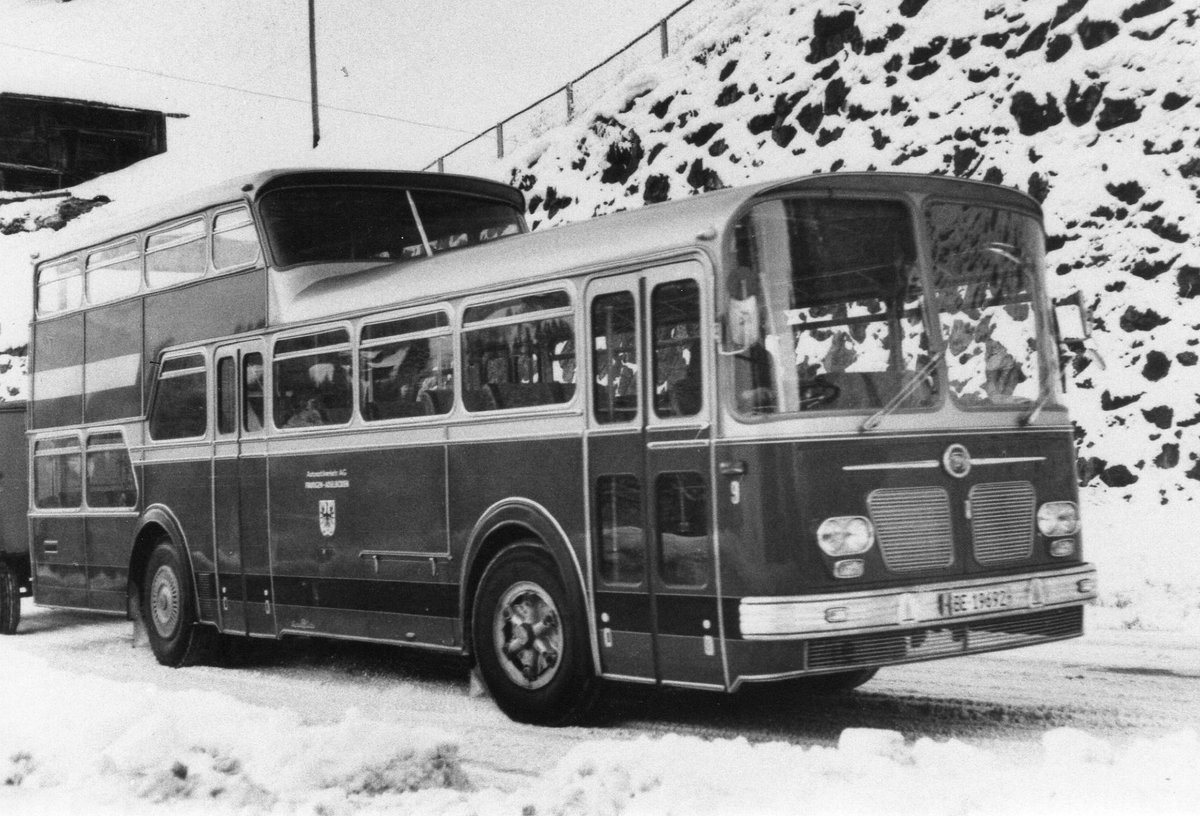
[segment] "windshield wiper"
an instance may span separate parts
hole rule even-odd
[[[938,364],[940,356],[935,354],[918,370],[913,378],[903,385],[895,395],[881,408],[862,423],[859,428],[860,432],[866,432],[875,429],[885,417],[892,413],[915,391]]]

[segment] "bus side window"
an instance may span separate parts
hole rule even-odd
[[[219,434],[230,434],[236,430],[236,374],[233,356],[223,356],[217,362],[217,401],[217,429]]]
[[[636,307],[633,294],[629,292],[618,292],[595,297],[591,307],[593,370],[593,412],[598,423],[609,423],[627,421],[636,418],[638,410],[639,366],[637,343]]]
[[[659,475],[656,482],[657,525],[659,540],[659,572],[665,585],[696,587],[704,586],[708,581],[711,547],[709,533],[707,506],[707,491],[704,478],[698,473],[684,472],[668,472]]]
[[[87,436],[86,463],[86,501],[90,508],[133,508],[137,502],[137,492],[128,449],[120,432],[102,432]]]
[[[191,354],[165,360],[162,365],[156,395],[149,420],[150,438],[157,440],[191,438],[203,436],[207,429],[207,375],[204,358],[201,354]]]
[[[360,338],[359,357],[360,409],[365,420],[372,421],[444,414],[451,410],[453,402],[453,342],[448,315],[443,311],[365,325]]]
[[[700,329],[700,296],[698,283],[691,279],[670,282],[654,287],[652,298],[652,334],[654,346],[654,406],[658,417],[681,417],[694,416],[700,412],[703,392]]]
[[[256,433],[263,429],[264,406],[263,357],[259,352],[245,354],[242,360],[242,430],[249,433]]]
[[[81,451],[77,437],[71,436],[36,441],[34,451],[34,506],[41,509],[79,508],[82,500],[82,474]]]
[[[343,329],[332,329],[313,334],[277,340],[273,364],[274,402],[274,421],[277,428],[295,428],[346,424],[350,419],[353,408],[352,379],[352,358],[348,332]]]

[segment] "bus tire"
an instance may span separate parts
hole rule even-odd
[[[215,650],[220,636],[215,628],[198,623],[194,605],[190,574],[170,539],[165,537],[157,543],[148,560],[142,587],[142,617],[153,654],[160,664],[172,667],[179,667],[204,662]]]
[[[21,608],[20,581],[17,574],[7,562],[0,560],[0,635],[14,635],[19,625]]]
[[[569,725],[584,717],[596,697],[599,683],[590,665],[585,613],[572,605],[552,557],[532,542],[521,542],[505,548],[484,570],[473,604],[472,633],[476,663],[486,686],[500,709],[514,721],[551,726]]]

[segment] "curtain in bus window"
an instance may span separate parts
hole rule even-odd
[[[463,328],[463,398],[468,411],[520,408],[568,402],[574,395],[576,375],[575,348],[569,297],[565,292],[532,295],[467,309],[464,314],[464,327],[478,321],[480,328]],[[552,309],[560,314],[541,316],[536,312]]]
[[[360,396],[362,416],[369,421],[449,413],[453,400],[453,343],[449,331],[449,320],[443,312],[432,315],[403,319],[364,327],[359,354]],[[422,331],[437,331],[441,334],[387,342],[390,334],[404,335]]]
[[[696,472],[660,473],[656,481],[656,498],[659,544],[659,571],[664,583],[677,586],[698,587],[708,582],[711,547],[708,524],[707,491],[704,478]]]
[[[899,202],[810,199],[781,199],[756,206],[735,228],[735,261],[727,272],[724,289],[724,341],[734,366],[736,408],[745,413],[758,414],[815,410],[873,410],[882,407],[905,386],[928,359],[928,340],[924,327],[922,287],[917,267],[911,216]],[[930,378],[914,390],[901,407],[915,408],[931,405],[937,384]]]
[[[77,508],[81,506],[82,496],[82,459],[78,439],[74,436],[64,438],[40,440],[35,443],[34,464],[34,506],[40,509],[67,508]]]
[[[154,403],[149,420],[150,436],[156,440],[191,438],[203,436],[207,428],[207,385],[204,358],[198,354],[164,360],[161,370]]]
[[[87,296],[90,303],[99,303],[132,295],[139,290],[142,280],[142,259],[139,253],[136,240],[132,239],[117,246],[91,253],[88,257],[86,278]]]
[[[153,288],[169,286],[204,276],[208,268],[206,237],[206,225],[203,218],[174,226],[150,235],[146,240],[146,283]]]
[[[598,422],[607,423],[629,421],[637,416],[638,402],[639,364],[637,350],[637,333],[635,301],[631,292],[619,292],[595,297],[591,309],[593,356],[593,412]]]
[[[136,506],[137,493],[128,450],[120,433],[109,432],[89,435],[87,439],[86,462],[86,493],[88,506],[94,508],[125,508]]]
[[[273,375],[275,393],[274,406],[275,427],[292,428],[346,424],[350,419],[353,405],[352,384],[352,361],[348,333],[342,329],[284,339],[276,342]]]
[[[213,266],[217,270],[231,270],[252,264],[258,259],[259,253],[258,237],[248,211],[244,208],[220,213],[214,217],[212,243]]]
[[[654,406],[658,417],[677,417],[692,416],[700,412],[703,391],[700,328],[700,297],[698,283],[693,280],[682,280],[659,285],[652,292],[652,331],[654,347]]]
[[[1024,404],[1037,400],[1042,378],[1038,341],[1038,309],[1035,295],[1036,277],[1044,262],[1044,241],[1039,224],[1029,215],[976,205],[934,204],[927,211],[938,312],[946,350],[951,395],[959,405],[979,407]]]

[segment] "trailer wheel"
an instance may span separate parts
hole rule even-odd
[[[18,627],[20,619],[20,581],[16,573],[8,563],[0,560],[0,635],[11,635],[15,633]]]
[[[184,567],[179,554],[169,538],[163,538],[154,548],[147,563],[142,590],[142,615],[151,648],[158,662],[166,666],[177,667],[203,662],[215,649],[220,635],[215,628],[198,623],[189,573]]]
[[[481,578],[473,606],[472,633],[476,662],[486,685],[501,710],[515,721],[560,727],[577,721],[585,715],[596,695],[599,684],[590,666],[585,614],[572,606],[552,559],[537,545],[525,541],[506,548],[489,564]]]

